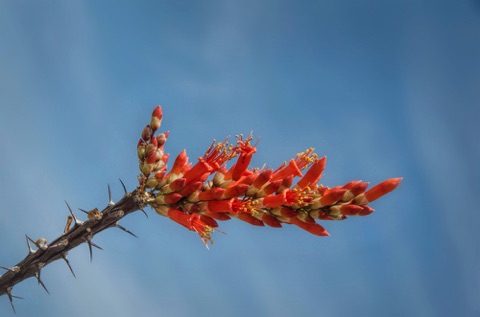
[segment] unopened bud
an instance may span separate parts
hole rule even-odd
[[[148,175],[153,171],[154,165],[155,164],[150,164],[146,162],[143,162],[140,167],[141,172],[145,175],[147,176]]]
[[[150,125],[148,125],[143,129],[142,134],[142,139],[145,141],[149,141],[151,138],[153,134],[152,127],[151,129]]]
[[[159,104],[154,110],[152,113],[152,117],[154,117],[160,120],[162,120],[163,115],[161,106]]]
[[[151,153],[156,151],[157,149],[157,147],[153,144],[149,143],[146,147],[146,154],[148,157]]]
[[[150,125],[153,131],[156,131],[160,127],[162,119],[162,110],[160,106],[157,106],[154,110],[152,114]]]
[[[137,152],[138,158],[142,160],[145,156],[145,146],[146,144],[144,140],[142,139],[140,139],[137,145]]]
[[[145,187],[149,188],[153,188],[157,186],[158,184],[158,180],[154,177],[150,177],[146,180],[145,185]]]
[[[164,145],[167,140],[168,136],[168,132],[163,132],[165,133],[161,133],[156,136],[157,141],[158,145],[159,146]]]

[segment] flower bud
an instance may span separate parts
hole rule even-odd
[[[143,129],[142,134],[142,139],[145,141],[149,141],[151,138],[153,134],[152,127],[151,129],[150,125],[148,125]]]
[[[160,133],[160,134],[156,136],[157,141],[158,145],[159,146],[160,146],[166,143],[168,136],[168,132],[163,132],[165,133]]]
[[[150,125],[153,131],[156,131],[160,127],[163,115],[162,112],[161,106],[157,106],[153,111],[151,120]]]
[[[140,139],[137,145],[137,154],[139,159],[144,159],[146,151],[145,150],[145,146],[146,144],[144,140],[142,139]]]

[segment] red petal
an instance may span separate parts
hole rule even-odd
[[[388,193],[392,191],[399,185],[403,178],[390,178],[376,185],[370,189],[366,192],[365,193],[365,198],[369,201],[367,202],[371,202]]]
[[[274,173],[272,177],[271,181],[281,180],[286,177],[292,175],[300,177],[302,176],[302,174],[295,161],[295,160],[291,159],[288,165],[281,168],[275,172]]]
[[[268,225],[272,227],[279,228],[283,227],[282,226],[279,220],[275,217],[267,213],[264,213],[262,217],[262,221]]]
[[[290,221],[291,223],[296,225],[301,228],[315,235],[322,236],[329,236],[328,232],[320,225],[317,223],[307,223],[302,221],[297,218],[291,218]]]
[[[209,217],[219,220],[223,220],[222,221],[231,219],[231,218],[227,213],[219,212],[203,212],[202,214]]]
[[[335,187],[326,191],[322,197],[321,196],[320,203],[324,206],[326,206],[331,205],[342,199],[343,196],[347,190],[343,188],[339,187]]]
[[[200,220],[206,224],[207,225],[214,228],[218,227],[218,223],[212,218],[208,216],[204,215],[200,215]]]
[[[199,193],[198,198],[200,200],[205,200],[205,201],[209,200],[213,200],[219,198],[225,191],[225,189],[217,187],[216,187],[209,190]]]
[[[237,185],[228,187],[224,193],[223,197],[225,198],[229,198],[236,197],[244,195],[247,190],[249,186],[248,184],[239,184]]]
[[[181,189],[185,186],[186,180],[185,178],[177,178],[169,184],[170,189],[173,191],[177,191]]]
[[[236,215],[237,218],[246,222],[253,225],[258,226],[264,226],[264,223],[260,220],[254,217],[249,214],[245,213],[240,213]]]
[[[346,216],[354,216],[359,215],[359,213],[363,211],[363,207],[358,205],[352,204],[345,204],[347,205],[342,205],[340,208],[341,213]]]
[[[157,118],[157,119],[161,120],[163,116],[162,109],[160,105],[158,105],[154,110],[152,113],[152,116]]]
[[[304,176],[298,181],[296,186],[302,189],[308,186],[312,186],[316,184],[317,184],[321,177],[326,164],[326,157],[324,157],[314,162]]]
[[[284,190],[282,193],[275,195],[269,195],[263,198],[263,205],[267,207],[272,208],[278,207],[285,204],[286,200],[286,195]]]

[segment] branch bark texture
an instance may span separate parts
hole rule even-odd
[[[7,271],[4,275],[0,276],[0,295],[8,294],[10,301],[16,296],[12,295],[12,289],[15,285],[28,278],[32,277],[36,277],[41,285],[47,290],[40,277],[40,273],[43,268],[52,262],[61,259],[65,260],[72,273],[74,273],[67,259],[68,252],[83,243],[87,243],[90,248],[90,253],[92,247],[98,247],[92,241],[93,237],[97,234],[109,228],[119,228],[131,234],[133,234],[119,225],[119,221],[127,215],[144,208],[152,198],[150,193],[138,189],[130,193],[126,193],[121,200],[116,203],[111,202],[108,206],[101,211],[95,210],[88,212],[88,220],[84,222],[77,219],[72,212],[66,227],[64,233],[50,243],[43,241],[34,241],[27,237],[27,243],[30,249],[28,255],[21,261],[11,268],[4,267]],[[35,248],[31,248],[32,243]]]

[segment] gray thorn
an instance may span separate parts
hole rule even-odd
[[[88,241],[89,253],[90,257],[90,261],[94,260],[93,259],[92,245],[91,245],[90,241]]]
[[[46,292],[50,295],[49,291],[48,290],[45,285],[41,279],[40,274],[40,270],[38,270],[35,274],[39,284],[43,287]]]
[[[66,204],[72,217],[75,222],[75,226],[81,225],[84,222],[79,221],[74,214],[71,208],[68,203],[68,202],[65,201]]]
[[[137,238],[139,237],[124,227],[117,223],[116,224],[115,226],[125,232]]]
[[[94,260],[93,259],[93,253],[92,246],[97,248],[101,250],[103,250],[102,248],[94,243],[91,240],[87,240],[88,248],[89,246],[90,261]]]
[[[13,302],[13,298],[19,299],[23,299],[22,297],[16,296],[11,293],[12,289],[12,287],[9,287],[6,292],[10,302],[12,308],[15,314],[16,314],[16,312]]]
[[[98,249],[103,250],[103,248],[102,248],[96,244],[91,241],[90,240],[90,244],[94,247]]]
[[[119,179],[120,182],[124,190],[124,194],[127,194],[127,190],[125,185],[121,179]]]
[[[8,297],[12,308],[15,315],[16,314],[15,305],[14,307],[13,300],[13,295],[11,295],[11,294],[7,292]]]
[[[109,204],[107,205],[111,206],[115,204],[114,203],[112,197],[110,186],[108,183],[108,190],[109,200]]]
[[[73,276],[76,278],[76,276],[72,268],[68,259],[67,260],[67,256],[64,252],[62,255],[62,257],[66,263],[70,270]]]
[[[30,242],[34,243],[35,245],[35,242],[29,237],[27,236],[29,235],[25,235],[28,248],[29,248],[29,254],[35,253],[36,251],[32,249],[31,244],[30,246]]]
[[[139,210],[143,212],[143,213],[147,218],[148,220],[149,217],[147,213],[142,209]]]
[[[78,209],[88,215],[88,211],[84,210],[85,209],[78,208]]]
[[[11,268],[6,267],[2,266],[0,266],[0,268],[1,268],[7,271],[14,272]]]

